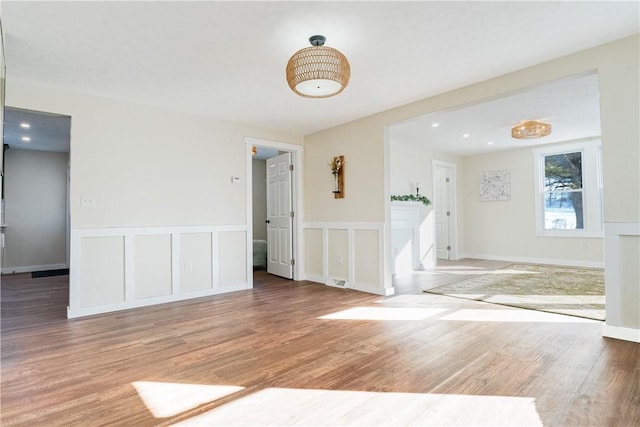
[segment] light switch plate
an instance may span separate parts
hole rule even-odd
[[[81,207],[84,208],[92,208],[96,207],[96,198],[97,197],[93,196],[82,195],[81,198]]]

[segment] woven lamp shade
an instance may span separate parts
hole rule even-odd
[[[511,137],[518,139],[531,139],[540,138],[549,135],[551,132],[551,125],[546,123],[535,121],[526,121],[523,123],[516,126],[511,129]]]
[[[343,91],[349,82],[350,74],[350,64],[344,55],[336,49],[321,45],[316,45],[299,50],[289,59],[286,69],[286,76],[289,87],[298,95],[310,98],[324,98],[336,95]]]

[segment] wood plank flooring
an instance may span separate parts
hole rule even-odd
[[[388,298],[306,282],[286,281],[257,270],[253,290],[71,320],[65,319],[68,296],[68,276],[33,279],[28,275],[1,276],[1,426],[44,426],[251,425],[461,425],[640,426],[640,345],[601,337],[602,323],[523,310],[415,292],[410,283],[397,288],[405,293]]]

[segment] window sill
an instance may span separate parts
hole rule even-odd
[[[579,231],[573,230],[539,230],[535,233],[537,237],[550,237],[573,238],[604,238],[604,233],[602,232]]]

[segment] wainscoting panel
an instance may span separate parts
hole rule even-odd
[[[605,223],[605,266],[606,306],[606,321],[603,328],[603,336],[636,342],[640,342],[640,266],[638,262],[640,258],[640,223]]]
[[[304,235],[305,260],[304,267],[307,280],[312,280],[318,282],[324,282],[323,277],[323,229],[312,229],[310,228],[303,231]],[[312,277],[316,279],[311,279]]]
[[[327,244],[328,248],[328,280],[336,280],[349,281],[349,266],[348,266],[350,258],[349,243],[349,229],[342,229],[328,228],[328,240]]]
[[[213,288],[212,273],[212,233],[184,233],[179,236],[180,244],[180,291],[184,292],[201,291]]]
[[[354,275],[358,278],[358,282],[367,288],[373,288],[377,286],[380,277],[380,261],[379,256],[380,238],[379,233],[375,230],[354,230],[353,234],[354,246],[358,250],[354,250],[353,255]]]
[[[139,299],[153,297],[170,295],[172,292],[172,268],[171,261],[172,255],[171,234],[158,235],[139,235],[134,237],[134,255],[135,299]]]
[[[70,293],[71,304],[82,307],[89,307],[107,304],[125,303],[124,237],[120,236],[113,237],[88,237],[83,242],[83,256],[79,267],[75,270],[80,270],[85,286],[82,293],[76,294]],[[74,302],[73,295],[80,295]]]
[[[217,294],[251,288],[248,278],[247,253],[247,227],[242,224],[221,226],[84,229],[71,230],[70,304],[68,308],[68,317],[72,318]]]
[[[386,287],[384,279],[384,223],[350,223],[314,222],[304,224],[305,263],[304,270],[306,280],[337,287],[349,288],[380,295],[392,295],[394,291],[392,286]]]
[[[218,253],[220,277],[219,280],[219,285],[224,288],[237,286],[241,286],[247,283],[247,277],[246,236],[246,231],[219,231],[219,249]]]

